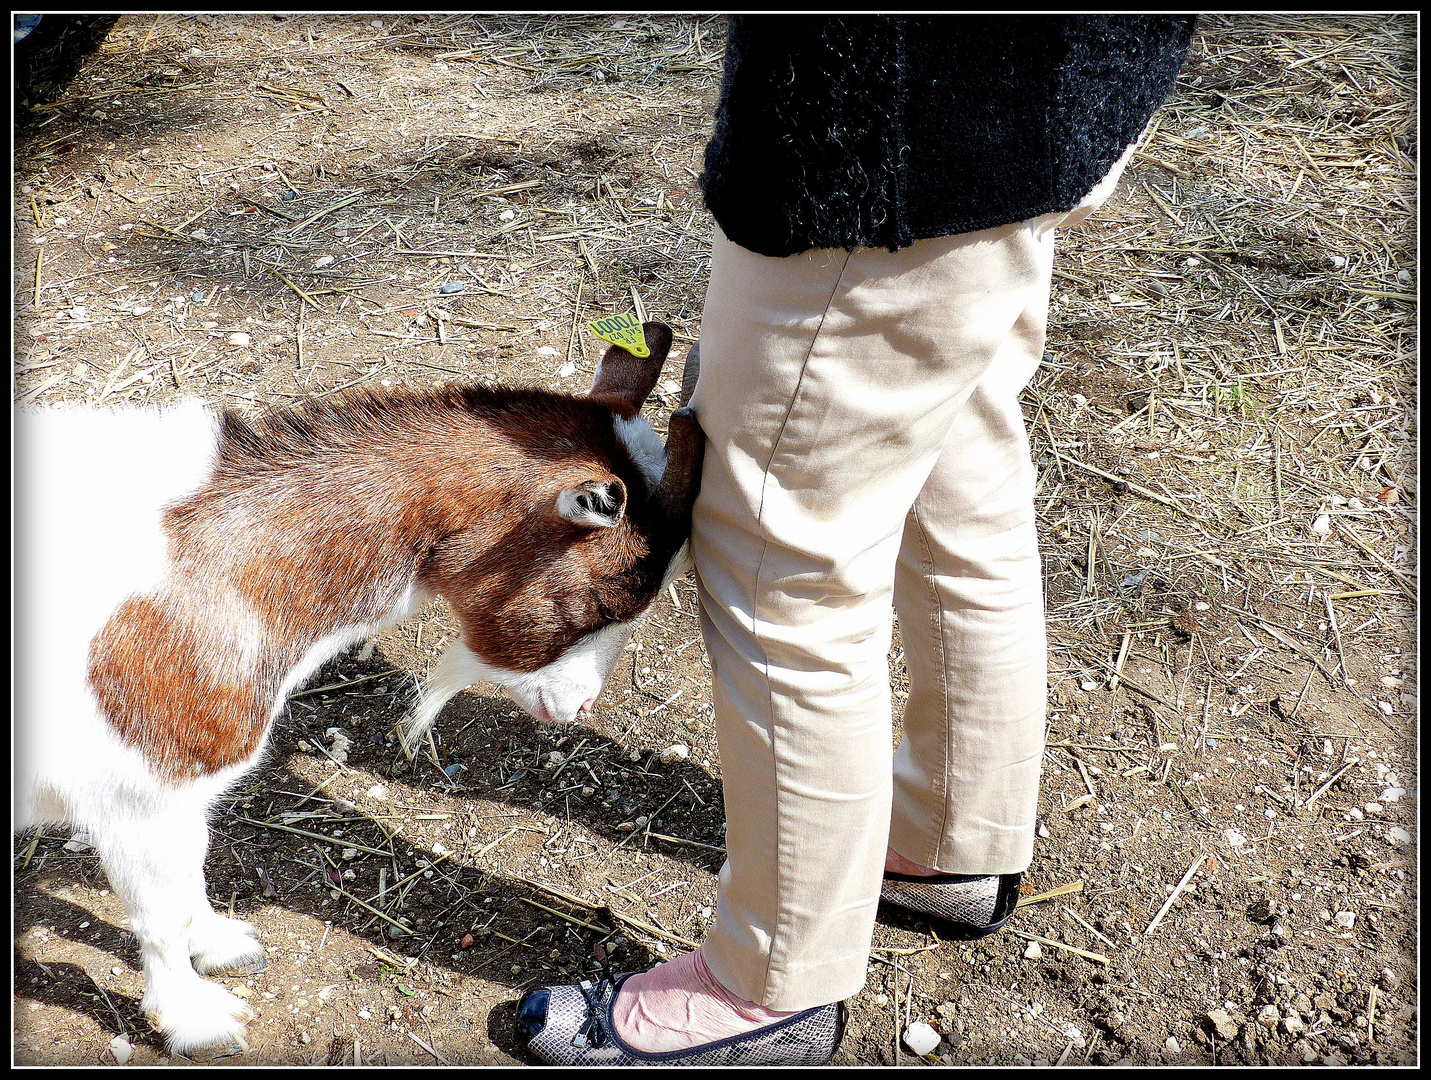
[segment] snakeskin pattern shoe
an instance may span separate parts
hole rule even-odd
[[[890,903],[940,920],[960,936],[985,937],[1006,925],[1017,905],[1021,873],[997,875],[966,875],[944,874],[928,876],[908,875],[885,871],[880,898]]]
[[[613,976],[608,966],[604,978],[568,985],[539,988],[528,992],[518,1004],[517,1026],[532,1053],[550,1064],[592,1066],[664,1065],[734,1066],[739,1065],[822,1065],[832,1057],[841,1042],[847,1017],[843,1001],[800,1012],[766,1027],[687,1049],[663,1052],[645,1052],[625,1044],[615,1030],[611,1009],[621,985],[635,973]]]

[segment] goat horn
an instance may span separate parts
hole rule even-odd
[[[678,408],[684,408],[688,406],[698,381],[700,364],[700,344],[698,340],[691,348],[688,353],[684,364]]]
[[[691,511],[699,490],[705,437],[693,409],[683,407],[671,415],[666,443],[667,459],[665,471],[653,497],[656,503],[667,516],[685,525],[688,531]]]

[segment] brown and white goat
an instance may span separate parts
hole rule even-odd
[[[571,721],[591,708],[637,620],[684,561],[703,437],[688,408],[672,415],[666,447],[640,413],[672,344],[669,327],[648,322],[649,359],[609,349],[586,396],[472,387],[371,392],[274,411],[253,422],[191,403],[161,412],[61,408],[23,412],[18,416],[17,826],[60,821],[87,834],[126,910],[144,958],[144,1010],[173,1051],[241,1047],[246,1003],[198,974],[257,971],[264,952],[249,924],[216,914],[207,898],[203,871],[211,803],[254,765],[287,695],[338,652],[414,613],[435,594],[450,603],[462,631],[425,684],[405,730],[410,737],[429,725],[447,700],[478,678],[500,684],[541,721]]]

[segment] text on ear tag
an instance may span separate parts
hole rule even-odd
[[[587,324],[588,330],[596,336],[626,350],[638,358],[644,358],[650,356],[650,351],[646,343],[642,323],[634,316],[628,312],[592,321]]]

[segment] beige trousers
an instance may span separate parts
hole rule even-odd
[[[818,250],[779,260],[755,254],[717,234],[701,333],[702,370],[693,402],[709,441],[692,531],[704,636],[713,667],[715,715],[725,794],[728,858],[720,874],[717,919],[702,948],[713,975],[739,996],[775,1009],[802,1009],[853,996],[864,983],[887,844],[918,864],[956,873],[991,874],[1023,871],[1031,860],[1045,715],[1046,649],[1033,502],[1034,475],[1018,396],[1043,356],[1055,228],[1082,219],[1111,190],[1128,155],[1079,209],[974,233],[921,241],[904,250]],[[905,734],[891,765],[892,725],[887,663],[894,602],[911,688],[904,715]]]

